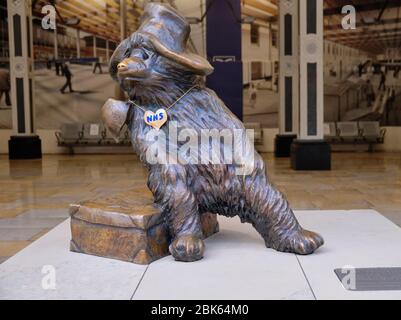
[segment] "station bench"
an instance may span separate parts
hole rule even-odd
[[[63,124],[60,131],[55,132],[57,142],[59,147],[66,147],[70,149],[70,154],[74,154],[74,147],[91,147],[114,146],[130,146],[131,144],[130,135],[128,129],[124,127],[119,136],[118,139],[114,139],[108,130],[103,124]]]
[[[371,152],[373,151],[373,146],[377,144],[383,144],[385,137],[386,133],[386,129],[380,127],[380,123],[376,121],[360,121],[358,122],[337,122],[325,123],[325,140],[330,143],[335,145],[344,144],[367,144],[369,147],[368,151]]]

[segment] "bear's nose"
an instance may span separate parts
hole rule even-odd
[[[118,71],[124,71],[128,70],[128,65],[126,63],[122,62],[118,64],[117,67]]]

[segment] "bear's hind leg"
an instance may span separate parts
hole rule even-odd
[[[252,201],[251,206],[254,213],[248,215],[253,225],[264,239],[267,247],[283,252],[289,252],[304,255],[310,254],[323,245],[324,241],[319,234],[309,231],[303,229],[298,222],[286,199],[283,194],[276,189],[264,179],[258,184],[262,190],[258,188],[250,188],[252,193],[250,199]]]
[[[313,253],[317,249],[324,244],[323,238],[317,233],[300,228],[300,229],[291,233],[287,235],[283,235],[279,240],[275,242],[271,242],[271,247],[278,251],[295,253],[301,255],[307,255]]]

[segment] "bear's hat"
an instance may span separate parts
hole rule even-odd
[[[186,51],[187,45],[191,29],[188,22],[182,15],[169,5],[158,3],[148,3],[145,7],[140,26],[136,32],[129,38],[123,41],[116,50],[116,56],[119,56],[118,51],[123,55],[130,48],[131,38],[140,35],[149,40],[153,46],[156,52],[165,57],[200,75],[207,75],[213,72],[213,68],[207,60],[200,56]]]

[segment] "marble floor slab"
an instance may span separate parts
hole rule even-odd
[[[182,263],[174,261],[172,257],[167,257],[148,266],[143,266],[107,259],[69,252],[70,233],[68,220],[64,222],[5,262],[0,265],[0,299],[203,299],[382,299],[401,299],[401,291],[351,292],[345,289],[335,275],[334,269],[350,265],[356,267],[401,267],[401,252],[398,247],[401,242],[401,229],[374,210],[361,210],[357,211],[298,211],[296,215],[304,227],[320,232],[325,237],[326,245],[311,256],[298,256],[280,253],[265,248],[262,241],[257,234],[249,225],[241,224],[239,220],[220,218],[221,232],[206,240],[207,249],[204,260],[193,263]],[[56,274],[55,287],[50,289],[52,271]]]
[[[67,220],[11,258],[0,264],[0,299],[22,299],[26,300],[39,299],[120,299],[127,300],[131,298],[147,266],[141,266],[114,260],[69,252],[70,231],[69,226],[69,220]]]
[[[3,228],[9,229],[12,228],[52,228],[64,220],[66,219],[64,218],[37,218],[33,217],[29,218],[26,218],[19,216],[16,218],[6,218],[0,219],[0,230]]]
[[[351,267],[356,268],[387,267],[401,267],[401,229],[389,220],[372,210],[357,210],[355,211],[327,211],[324,215],[320,211],[310,212],[298,212],[299,220],[305,227],[317,230],[323,234],[326,242],[325,246],[314,255],[298,257],[307,278],[317,299],[321,300],[340,299],[396,299],[401,300],[401,291],[358,292],[345,290],[333,270],[338,268],[343,269],[345,274],[350,274]]]
[[[33,242],[31,241],[0,241],[0,258],[7,258],[7,259],[14,255],[15,253],[20,251],[22,250],[30,244]]]
[[[19,217],[21,217],[25,219],[39,219],[37,218],[43,219],[45,218],[50,219],[54,219],[52,218],[59,219],[67,219],[69,216],[68,208],[58,209],[36,209],[32,208],[34,209],[30,209],[19,215]]]
[[[266,248],[262,239],[249,224],[241,224],[238,218],[232,219],[219,217],[220,232],[212,237],[206,240],[206,250],[204,259],[194,263],[178,263],[170,256],[160,260],[150,265],[134,297],[137,300],[151,299],[164,300],[174,299],[184,300],[199,299],[222,300],[272,300],[292,299],[313,300],[313,295],[303,274],[295,255],[277,252]]]
[[[33,238],[38,234],[42,232],[42,228],[0,228],[0,241],[27,241]]]

